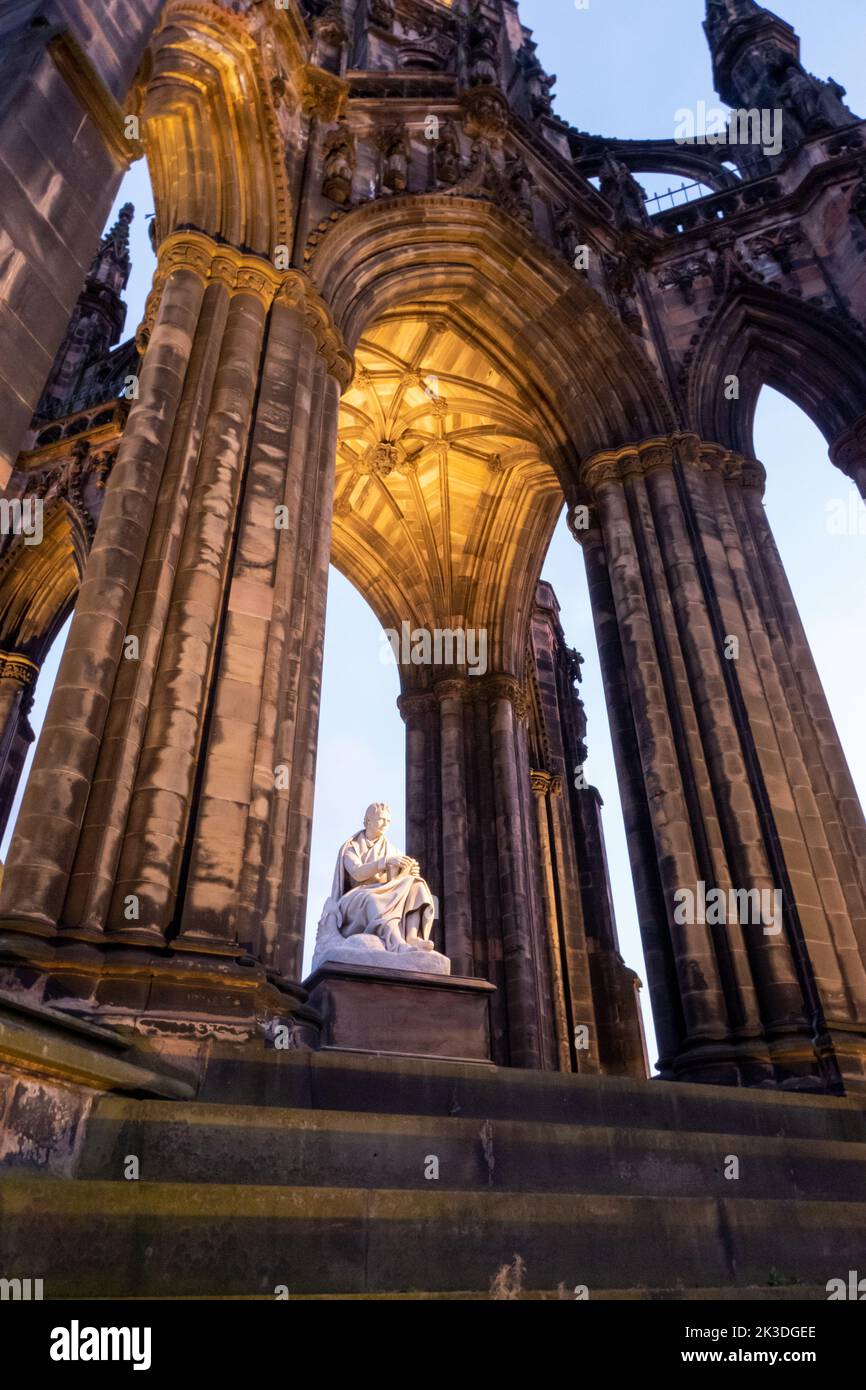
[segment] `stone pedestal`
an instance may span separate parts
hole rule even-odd
[[[303,987],[309,991],[309,1006],[322,1014],[322,1048],[329,1049],[485,1063],[491,1063],[489,1002],[496,989],[485,980],[422,974],[329,963],[314,972]]]

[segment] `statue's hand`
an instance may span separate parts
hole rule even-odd
[[[401,873],[412,873],[413,870],[418,871],[419,867],[415,861],[407,856],[403,856],[399,861],[399,868]]]

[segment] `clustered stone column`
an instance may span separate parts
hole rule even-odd
[[[161,248],[155,296],[159,304],[141,372],[140,391],[121,443],[9,859],[0,905],[0,934],[27,933],[57,940],[135,945],[234,959],[247,948],[269,969],[296,979],[300,971],[340,384],[347,381],[350,365],[324,307],[296,271],[280,275],[262,258],[247,256],[196,233],[176,233]]]
[[[591,525],[573,525],[586,557],[664,1074],[685,1078],[814,1087],[866,1083],[866,866],[863,816],[761,504],[764,475],[760,466],[687,434],[598,454],[582,466]],[[762,922],[682,920],[680,889],[697,896],[704,889],[781,891],[783,930],[767,933]]]
[[[454,974],[471,975],[473,960],[470,893],[472,868],[470,860],[467,791],[467,756],[463,702],[468,689],[464,680],[447,680],[436,685],[435,694],[439,707],[441,786],[442,812],[442,908],[448,936],[448,951]]]
[[[29,746],[35,737],[29,721],[39,668],[33,661],[19,653],[1,652],[0,657],[0,834],[7,823]]]
[[[544,868],[543,886],[553,975],[561,980],[566,1028],[559,1027],[561,1066],[566,1054],[560,1043],[564,1036],[568,1051],[567,1070],[646,1077],[647,1068],[639,1001],[640,981],[620,957],[601,816],[602,801],[597,789],[587,784],[585,770],[588,755],[586,711],[574,685],[580,678],[582,658],[567,646],[559,618],[559,605],[549,584],[539,583],[530,630],[528,671],[530,748],[534,767],[532,778],[538,820],[539,855]]]
[[[530,779],[535,803],[545,917],[553,991],[553,1003],[558,1057],[560,1070],[570,1070],[572,1066],[572,1054],[563,975],[557,906],[557,889],[554,865],[554,854],[551,843],[552,835],[551,823],[552,801],[560,797],[562,789],[561,780],[544,771],[532,771]],[[588,968],[584,977],[588,986]]]
[[[440,903],[443,939],[440,947],[451,957],[455,973],[479,976],[498,986],[492,1002],[494,1059],[501,1064],[534,1067],[557,1066],[557,1043],[552,1002],[555,996],[540,887],[534,865],[538,858],[538,831],[532,811],[525,696],[521,683],[512,675],[491,675],[440,680],[430,692],[401,696],[400,709],[407,726],[408,851],[419,859]]]

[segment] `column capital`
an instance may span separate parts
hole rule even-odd
[[[580,481],[589,499],[596,497],[599,489],[611,483],[623,483],[630,478],[644,478],[658,470],[672,468],[675,463],[707,473],[718,473],[727,481],[736,482],[745,487],[763,491],[766,479],[765,469],[757,460],[747,459],[721,444],[703,440],[693,432],[678,432],[667,436],[662,436],[600,452],[583,461],[579,471]],[[570,526],[577,540],[583,539],[575,526]],[[573,510],[577,512],[581,504],[577,502]]]
[[[21,685],[26,688],[32,687],[38,678],[40,667],[29,658],[17,653],[8,653],[0,651],[0,679],[17,681]]]
[[[505,699],[512,705],[516,718],[522,721],[528,717],[529,705],[525,688],[517,678],[508,674],[488,674],[478,683],[480,687],[479,693],[489,699],[500,700]]]
[[[326,304],[308,277],[296,269],[278,270],[271,260],[216,241],[204,233],[186,230],[170,234],[159,248],[157,270],[137,338],[140,351],[145,351],[155,323],[165,283],[172,273],[186,271],[196,274],[205,284],[220,283],[232,294],[250,294],[260,299],[266,311],[275,302],[303,311],[306,325],[315,338],[317,350],[344,391],[350,383],[354,372],[354,362]]]
[[[447,678],[436,682],[433,688],[435,699],[440,703],[450,700],[464,700],[470,693],[470,683],[468,677],[457,677],[455,678]]]
[[[864,415],[838,437],[831,446],[829,451],[831,460],[846,476],[856,483],[865,501],[866,499],[866,415]]]
[[[550,791],[552,779],[551,774],[542,770],[530,770],[530,784],[533,794],[540,799],[544,798]]]
[[[583,545],[593,533],[600,534],[600,525],[596,509],[588,493],[582,493],[574,502],[569,505],[567,513],[567,522],[568,528],[573,538],[578,544]]]
[[[553,798],[561,795],[563,788],[562,778],[545,770],[530,770],[530,783],[533,794],[540,798],[547,796]]]
[[[630,477],[642,476],[659,467],[672,467],[674,460],[673,437],[657,437],[638,443],[624,445],[615,449],[603,450],[583,461],[580,468],[580,481],[590,495],[594,496],[598,488],[612,482],[621,482]]]
[[[412,719],[422,717],[438,708],[438,702],[436,697],[431,691],[411,694],[404,694],[399,696],[397,702],[398,710],[404,722],[408,724]]]

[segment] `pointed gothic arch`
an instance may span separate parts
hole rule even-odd
[[[577,483],[576,463],[613,439],[623,442],[673,429],[674,412],[649,364],[617,317],[578,275],[515,219],[485,200],[430,194],[376,201],[360,207],[339,220],[318,245],[308,270],[350,348],[355,346],[368,325],[396,306],[431,301],[456,307],[493,354],[519,375],[564,486]]]
[[[866,412],[866,338],[856,321],[827,311],[779,291],[751,284],[739,287],[714,313],[703,331],[688,378],[688,415],[700,434],[750,458],[754,456],[752,433],[757,398],[765,385],[772,386],[802,408],[823,435],[829,448]],[[739,397],[733,405],[726,395],[724,383],[733,376],[739,380]]]

